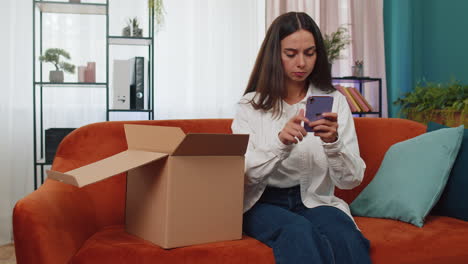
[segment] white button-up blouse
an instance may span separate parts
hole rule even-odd
[[[254,97],[254,92],[244,95],[238,104],[238,109],[232,125],[232,131],[236,134],[250,134],[249,142],[245,158],[244,213],[248,210],[259,200],[267,185],[278,187],[288,187],[299,184],[303,203],[306,207],[311,208],[323,205],[333,206],[340,209],[351,217],[348,205],[341,199],[334,196],[335,186],[342,189],[352,189],[361,183],[366,165],[360,156],[353,118],[345,97],[337,91],[325,95],[334,96],[332,111],[338,114],[338,140],[332,143],[325,143],[319,138],[310,133],[301,141],[297,144],[285,145],[279,140],[278,135],[288,121],[302,109],[305,109],[306,99],[312,95],[324,95],[324,92],[314,87],[310,86],[304,99],[294,105],[290,105],[283,101],[283,111],[280,118],[274,117],[272,111],[255,110],[249,102]]]

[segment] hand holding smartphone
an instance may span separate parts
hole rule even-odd
[[[307,100],[306,107],[306,111],[305,115],[308,120],[309,118],[310,122],[312,122],[323,118],[322,113],[330,112],[332,111],[333,101],[333,97],[331,96],[310,96]],[[306,123],[304,123],[304,129],[308,132],[314,132],[310,126]]]

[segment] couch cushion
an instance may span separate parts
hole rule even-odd
[[[70,262],[74,264],[87,263],[110,263],[115,264],[122,263],[140,263],[138,264],[169,263],[174,264],[181,263],[185,264],[190,263],[210,264],[227,263],[250,263],[254,264],[270,263],[274,263],[273,253],[269,247],[254,239],[246,236],[241,240],[212,243],[179,248],[167,250],[125,232],[123,225],[106,227],[102,229],[87,240]]]
[[[123,226],[109,226],[96,233],[88,240],[71,260],[71,264],[90,263],[168,263],[174,264],[181,263],[187,264],[206,263],[237,263],[242,264],[246,263],[259,264],[265,263],[274,264],[274,259],[271,249],[252,238],[246,236],[241,240],[213,243],[166,250],[126,233]],[[468,222],[448,217],[429,216],[423,229],[399,221],[362,217],[356,217],[355,220],[365,236],[371,243],[371,257],[374,264],[391,264],[395,263],[404,264],[414,263],[437,264],[443,263],[458,264],[465,264],[468,257]]]
[[[468,222],[452,218],[439,216],[428,216],[424,227],[420,228],[403,222],[387,219],[382,219],[363,217],[354,217],[357,223],[366,238],[370,240],[371,245],[370,254],[371,252],[372,263],[377,264],[389,263],[408,264],[439,264],[443,263],[458,264],[468,264]]]
[[[350,190],[341,190],[336,187],[335,195],[344,200],[349,204],[353,201],[366,186],[372,181],[380,166],[385,154],[390,147],[396,143],[418,136],[426,132],[426,126],[420,123],[406,119],[388,118],[356,117],[354,120],[359,146],[360,154],[367,166],[365,172],[363,181],[360,185]]]
[[[440,215],[453,217],[468,221],[468,196],[466,193],[468,189],[468,129],[465,129],[462,143],[448,180],[447,184],[439,201],[433,210],[432,213]],[[437,130],[443,128],[448,128],[446,126],[429,121],[427,130],[428,132]]]
[[[380,168],[373,180],[350,205],[351,210],[354,215],[395,219],[411,223],[422,228],[424,224],[424,219],[438,200],[446,184],[451,169],[460,147],[464,130],[461,126],[456,128],[448,128],[424,134],[414,138],[393,145],[387,152]]]

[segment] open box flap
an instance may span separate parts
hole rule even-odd
[[[142,125],[137,125],[125,124],[124,126],[128,149],[132,149],[153,151],[163,153],[172,153],[180,143],[184,140],[185,135],[181,128],[177,127],[154,126]]]
[[[107,158],[85,166],[63,173],[49,170],[47,173],[49,178],[79,187],[82,187],[105,179],[110,177],[130,170],[168,156],[168,154],[155,152],[136,150],[128,150]]]
[[[188,133],[172,154],[174,156],[243,156],[246,151],[249,135],[233,134],[217,134],[195,133]]]

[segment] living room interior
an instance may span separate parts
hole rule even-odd
[[[468,263],[468,171],[466,167],[468,163],[468,56],[465,12],[468,8],[468,2],[463,0],[203,0],[5,0],[0,16],[4,20],[1,72],[4,85],[0,119],[3,125],[0,134],[0,167],[5,171],[0,178],[0,263],[113,263],[120,262],[217,263],[275,263],[271,249],[245,234],[237,239],[188,244],[169,249],[148,238],[128,232],[129,182],[125,176],[137,167],[128,166],[104,179],[80,188],[48,178],[48,170],[65,173],[120,153],[130,148],[127,123],[179,127],[188,141],[188,133],[213,133],[232,134],[231,125],[268,27],[277,16],[290,11],[305,12],[316,21],[326,42],[333,84],[347,99],[354,118],[361,155],[367,166],[362,184],[352,190],[336,190],[336,195],[348,203],[359,227],[371,242],[371,257],[374,263]],[[175,147],[162,153],[171,158]]]

